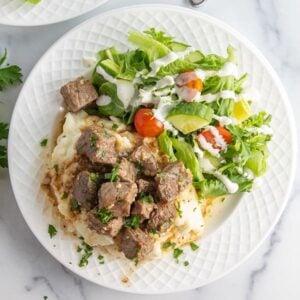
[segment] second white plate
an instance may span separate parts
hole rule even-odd
[[[0,24],[20,26],[34,26],[50,24],[70,19],[83,14],[94,9],[108,1],[109,0],[41,0],[41,2],[35,5],[29,3],[24,0],[0,0]]]

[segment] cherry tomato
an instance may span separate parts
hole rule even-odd
[[[219,126],[215,126],[216,128],[219,132],[219,133],[223,138],[227,144],[230,144],[232,140],[232,136],[230,132],[228,130],[223,127]]]
[[[136,113],[134,117],[134,125],[136,129],[139,134],[145,137],[155,137],[162,133],[164,129],[164,127],[163,123],[154,117],[153,114],[152,110],[148,108],[140,108]]]
[[[208,129],[201,132],[200,131],[200,135],[204,136],[204,137],[208,143],[212,144],[213,148],[217,149],[221,149],[220,145],[218,145],[212,132]],[[215,126],[219,133],[223,138],[226,143],[229,144],[231,143],[232,139],[231,133],[226,129],[223,127],[219,126]]]

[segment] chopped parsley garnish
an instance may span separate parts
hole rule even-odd
[[[97,207],[95,214],[95,215],[104,225],[109,223],[109,222],[114,216],[113,212],[111,212],[106,208],[98,209]]]
[[[112,126],[112,129],[116,130],[119,126],[118,125],[114,123]]]
[[[98,258],[97,256],[99,263],[100,264],[104,264],[104,256],[102,255],[98,255]]]
[[[177,203],[176,208],[177,213],[180,218],[181,218],[183,213],[181,209],[180,203]]]
[[[175,262],[179,263],[179,255],[180,257],[183,253],[183,250],[179,248],[175,248],[173,251],[173,258],[177,261]]]
[[[81,245],[77,247],[77,252],[82,253],[82,256],[79,262],[79,266],[82,267],[86,266],[88,263],[88,259],[92,256],[93,252],[93,247],[92,247],[86,243],[85,243],[83,239]]]
[[[61,198],[61,200],[64,200],[68,198],[68,193],[64,192],[64,193]]]
[[[94,134],[91,135],[89,141],[90,139],[90,145],[93,150],[96,150],[97,148],[97,136]]]
[[[184,266],[188,266],[189,265],[189,261],[184,261]]]
[[[136,229],[139,228],[140,224],[140,221],[138,216],[134,215],[135,216],[126,217],[125,220],[125,224],[124,226],[128,228]]]
[[[51,239],[53,237],[57,234],[57,231],[55,227],[53,225],[49,224],[48,229],[48,233]]]
[[[118,180],[119,164],[116,164],[113,168],[111,173],[105,173],[104,176],[105,179],[110,180],[110,182],[116,182]]]
[[[47,138],[43,138],[45,139],[41,140],[40,145],[42,147],[46,147],[48,143],[48,139]]]
[[[154,201],[153,196],[149,194],[142,192],[140,195],[140,200],[147,203],[153,203]]]
[[[56,173],[58,173],[59,169],[58,164],[55,164],[53,167]]]
[[[176,244],[168,241],[164,243],[163,242],[162,247],[164,249],[175,248]]]
[[[103,137],[108,138],[110,136],[107,131],[104,130],[102,134]]]
[[[162,172],[161,172],[157,174],[160,178],[164,179],[166,175],[166,173]]]
[[[199,247],[198,245],[192,242],[191,241],[190,246],[192,250],[192,251],[196,251]]]
[[[75,198],[72,198],[71,201],[71,206],[72,210],[76,211],[80,211],[80,206],[78,202]]]
[[[98,183],[99,179],[99,175],[95,173],[90,173],[89,178],[92,182],[97,183]]]
[[[101,151],[101,157],[105,157],[107,155],[107,151],[103,149]]]

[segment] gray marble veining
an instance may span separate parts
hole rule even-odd
[[[150,296],[129,295],[99,287],[80,278],[63,267],[43,249],[27,227],[17,207],[10,185],[7,171],[0,170],[0,235],[1,239],[0,256],[0,283],[1,299],[22,300],[42,299],[46,295],[49,300],[56,299],[68,300],[121,299],[131,299],[152,298],[168,300],[187,299],[195,299],[216,300],[220,299],[245,300],[259,300],[263,299],[282,300],[300,300],[299,276],[300,272],[300,240],[299,236],[300,220],[299,216],[300,206],[300,171],[298,171],[291,199],[280,221],[270,236],[249,260],[229,275],[207,286],[194,290],[174,295]],[[296,0],[225,0],[209,0],[199,10],[219,18],[235,27],[261,49],[274,67],[283,81],[289,94],[295,115],[300,114],[300,39],[300,2]],[[8,48],[11,62],[21,65],[25,78],[39,58],[56,39],[80,22],[102,11],[131,4],[150,3],[167,3],[188,6],[188,1],[182,0],[143,0],[111,0],[109,3],[89,14],[64,23],[36,28],[19,28],[0,26],[0,48]],[[0,94],[0,118],[9,121],[20,87],[16,87]],[[296,117],[298,129],[300,127],[300,119]]]

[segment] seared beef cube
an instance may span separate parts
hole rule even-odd
[[[108,235],[112,237],[115,237],[119,232],[122,227],[123,223],[123,219],[120,217],[110,219],[108,222],[103,223],[97,214],[97,210],[93,210],[88,213],[88,224],[89,228],[98,232],[98,233]]]
[[[98,175],[95,173],[91,173],[87,171],[81,171],[77,176],[73,184],[73,196],[77,201],[80,205],[82,207],[88,210],[92,209],[93,207],[97,205],[97,198],[98,184],[99,180],[98,179]]]
[[[136,201],[135,201],[132,208],[131,213],[133,215],[137,215],[141,221],[148,219],[149,219],[150,215],[150,214],[153,210],[155,206],[156,205],[152,202],[147,202],[141,199],[140,199]]]
[[[150,180],[140,179],[138,179],[137,182],[138,188],[138,192],[141,193],[151,193],[155,191],[155,182]]]
[[[122,233],[120,246],[122,251],[128,259],[136,259],[136,261],[138,261],[143,258],[153,250],[154,241],[153,240],[149,235],[140,229],[139,228],[137,229],[127,229]]]
[[[176,162],[168,165],[163,169],[161,173],[157,174],[155,179],[157,184],[157,189],[158,195],[161,201],[165,202],[169,202],[174,200],[178,195],[181,192],[190,184],[192,183],[192,176],[189,170],[185,168],[182,162]]]
[[[155,176],[157,172],[158,166],[157,167],[157,162],[154,156],[151,152],[150,149],[143,145],[141,146],[140,146],[132,153],[131,158],[132,161],[139,164],[141,167],[143,174],[147,176]]]
[[[105,208],[112,212],[114,216],[129,216],[130,212],[131,205],[134,201],[137,194],[137,186],[135,183],[121,182],[107,182],[102,185],[98,192],[99,208]]]
[[[129,162],[127,159],[123,158],[120,163],[119,165],[118,174],[120,181],[131,182],[135,182],[136,180],[136,169],[133,163]]]
[[[175,205],[173,202],[170,202],[165,204],[163,203],[159,203],[154,209],[150,215],[150,218],[148,222],[148,229],[162,232],[166,231],[171,225],[172,220],[173,220],[177,213]]]
[[[61,88],[60,92],[64,99],[67,109],[72,112],[76,112],[90,104],[98,98],[98,94],[95,88],[89,80],[87,80],[83,77],[80,77],[75,80],[68,83]]]
[[[115,137],[108,134],[104,129],[95,127],[91,127],[84,130],[78,141],[76,145],[76,149],[79,154],[87,156],[92,163],[97,164],[95,163],[109,164],[111,165],[117,163],[117,154],[115,146],[116,141]]]

